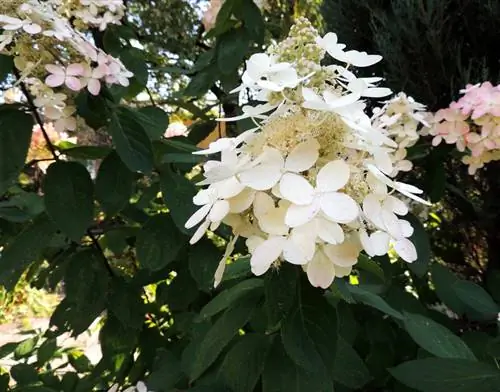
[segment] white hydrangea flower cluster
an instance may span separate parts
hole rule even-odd
[[[47,119],[53,123],[56,130],[60,132],[76,130],[77,125],[76,110],[73,99],[77,92],[86,89],[93,95],[98,95],[103,83],[127,86],[133,74],[127,70],[120,60],[106,53],[94,45],[85,30],[92,27],[104,28],[110,23],[118,23],[123,14],[124,6],[122,0],[82,0],[78,2],[61,0],[31,1],[7,0],[0,3],[0,29],[4,30],[0,38],[0,53],[12,56],[16,67],[19,71],[23,80],[35,98],[35,104]],[[87,11],[95,16],[95,20],[80,17]],[[101,14],[107,21],[99,20]]]
[[[401,219],[408,211],[408,206],[398,198],[394,190],[422,203],[428,203],[417,195],[423,192],[416,187],[393,180],[398,171],[412,168],[404,160],[406,148],[418,138],[416,131],[423,107],[402,95],[390,101],[371,118],[365,112],[364,98],[388,96],[392,91],[375,85],[381,78],[358,78],[351,68],[371,66],[381,60],[381,56],[345,49],[345,45],[338,43],[336,34],[330,33],[321,38],[306,19],[300,19],[291,30],[288,38],[265,53],[254,54],[249,60],[238,91],[250,90],[262,104],[255,106],[243,106],[243,115],[225,120],[235,120],[247,117],[253,118],[257,126],[235,138],[221,138],[197,154],[221,154],[221,160],[209,160],[204,165],[204,180],[198,185],[209,185],[194,197],[193,202],[200,207],[186,223],[186,229],[200,224],[190,242],[197,242],[207,230],[215,230],[222,223],[229,225],[234,234],[216,273],[215,285],[221,280],[227,258],[233,250],[237,237],[244,237],[251,257],[251,270],[256,275],[262,275],[272,266],[278,267],[283,261],[302,266],[312,286],[327,288],[335,278],[349,275],[362,249],[371,256],[387,254],[391,246],[408,263],[417,259],[416,249],[409,239],[414,230],[407,220]],[[342,65],[323,66],[322,61],[327,53]]]

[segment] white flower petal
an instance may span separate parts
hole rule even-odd
[[[320,209],[320,204],[316,199],[313,203],[306,205],[300,205],[292,204],[288,209],[285,218],[285,222],[287,226],[292,227],[297,227],[305,224],[310,221],[316,216]]]
[[[285,243],[283,247],[283,258],[288,262],[292,264],[299,265],[305,265],[311,259],[308,259],[308,255],[312,256],[310,250],[311,246],[309,241],[305,238],[301,239],[297,238],[293,240],[289,238]]]
[[[407,214],[408,212],[408,207],[404,202],[397,198],[391,195],[388,195],[382,204],[384,209],[390,210],[391,211],[398,215],[403,216]]]
[[[311,168],[317,160],[319,156],[319,143],[315,139],[311,139],[307,141],[302,143],[301,143],[294,148],[290,153],[286,159],[285,164],[285,170],[293,172],[298,173],[305,171]]]
[[[315,255],[313,259],[307,265],[306,271],[309,281],[313,287],[320,287],[324,289],[328,288],[333,282],[335,275],[335,267],[333,263],[326,256],[321,250],[318,250]]]
[[[188,220],[185,224],[185,229],[189,229],[195,226],[201,222],[209,213],[212,207],[212,205],[210,204],[206,204],[196,211]]]
[[[340,223],[347,223],[351,222],[357,218],[359,214],[359,206],[351,197],[343,193],[335,192],[331,192],[321,195],[320,199],[321,209],[332,221]]]
[[[373,252],[373,256],[382,256],[388,253],[389,249],[390,236],[386,233],[382,231],[378,231],[371,234],[370,239],[372,246]]]
[[[229,212],[230,206],[228,201],[226,200],[218,200],[213,206],[209,213],[208,218],[211,222],[221,222],[224,218]]]
[[[326,242],[330,244],[341,244],[344,240],[344,233],[342,229],[339,224],[335,223],[323,218],[316,218],[317,233],[319,238]]]
[[[207,189],[203,189],[198,192],[193,198],[193,203],[196,205],[203,205],[211,203],[213,199],[214,199],[216,194],[214,189],[213,188],[209,188]]]
[[[252,204],[254,200],[256,192],[250,188],[246,188],[237,195],[227,200],[230,204],[230,213],[240,213],[248,209]]]
[[[242,172],[238,176],[238,177],[242,184],[246,185],[246,186],[256,190],[261,190],[261,191],[270,189],[277,184],[280,179],[282,174],[281,172],[282,166],[275,165],[269,164],[261,164]]]
[[[267,240],[259,236],[255,235],[252,236],[248,237],[245,243],[250,253],[252,254],[254,253],[256,248]]]
[[[192,245],[199,241],[203,236],[209,227],[210,226],[210,222],[211,221],[207,220],[199,226],[191,238],[189,242]]]
[[[237,180],[237,178],[233,176],[233,177],[227,179],[219,182],[213,185],[213,187],[217,192],[218,197],[226,199],[236,196],[242,192],[246,188],[243,184]]]
[[[275,208],[274,206],[264,214],[258,217],[258,223],[261,230],[269,234],[274,235],[284,235],[288,234],[289,229],[285,222],[285,215],[288,207],[283,205],[279,206],[281,207]]]
[[[347,267],[335,265],[335,277],[344,277],[350,275],[350,274],[352,271],[352,267]]]
[[[251,257],[250,263],[252,272],[256,275],[259,276],[265,273],[269,268],[273,262],[277,260],[283,251],[283,247],[287,241],[284,237],[271,237],[267,240],[266,240],[256,247]]]
[[[336,191],[341,188],[345,186],[349,179],[350,174],[350,170],[349,165],[342,160],[336,160],[326,164],[319,172],[316,179],[317,186],[317,190],[321,192],[329,192]]]
[[[297,205],[307,205],[312,203],[314,196],[314,189],[307,179],[297,174],[291,173],[285,173],[281,179],[279,188],[280,192],[285,199]]]
[[[413,235],[414,231],[414,229],[412,225],[407,220],[401,219],[400,221],[399,219],[400,229],[403,237],[410,237]]]
[[[414,245],[411,241],[406,238],[401,238],[395,242],[394,247],[395,250],[400,257],[407,262],[411,263],[417,260],[417,251]]]
[[[347,267],[351,267],[356,264],[360,251],[359,247],[351,241],[347,241],[339,245],[327,245],[323,248],[325,253],[330,260],[337,266]]]
[[[386,230],[392,237],[397,238],[402,238],[402,233],[400,223],[400,221],[394,213],[382,208],[380,216]]]

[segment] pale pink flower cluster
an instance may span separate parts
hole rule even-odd
[[[82,8],[75,10],[74,14],[82,20],[86,25],[97,27],[103,32],[109,24],[122,24],[120,22],[124,15],[125,7],[122,0],[80,0],[78,5]]]
[[[202,17],[202,22],[207,33],[210,30],[215,26],[216,22],[217,16],[221,8],[224,3],[224,0],[211,0],[208,9],[204,13]],[[252,0],[261,10],[268,8],[267,0]]]
[[[473,174],[486,163],[500,159],[500,86],[493,86],[489,81],[474,85],[467,85],[465,89],[460,91],[463,95],[458,101],[452,102],[448,108],[441,109],[433,116],[432,125],[426,132],[433,136],[432,145],[437,146],[443,141],[448,144],[456,144],[457,149],[462,152],[467,152],[462,161],[469,166],[469,174]]]
[[[0,38],[0,52],[14,57],[14,63],[21,74],[21,78],[34,96],[36,105],[46,118],[54,124],[54,128],[59,132],[76,130],[77,121],[75,107],[72,102],[75,93],[86,88],[92,95],[99,95],[103,84],[127,86],[133,74],[127,70],[120,60],[109,55],[94,45],[87,34],[80,32],[68,20],[72,18],[81,18],[80,13],[86,6],[95,17],[101,15],[108,20],[104,25],[102,21],[88,21],[88,27],[95,27],[97,23],[102,30],[109,23],[119,23],[120,22],[107,15],[123,15],[123,0],[79,0],[80,8],[74,8],[72,3],[62,0],[28,0],[16,8],[8,15],[0,15],[0,29],[4,30]],[[81,30],[83,26],[80,22],[78,26]],[[33,51],[37,52],[37,56],[33,56]],[[35,62],[34,57],[40,59]],[[27,35],[31,40],[26,40]],[[45,72],[45,76],[39,77]]]

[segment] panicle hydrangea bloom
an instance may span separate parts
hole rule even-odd
[[[349,275],[362,250],[371,255],[385,255],[391,247],[408,263],[417,259],[416,249],[409,239],[414,230],[407,220],[401,219],[408,211],[408,207],[393,190],[421,203],[427,203],[417,195],[422,192],[417,188],[397,181],[393,178],[400,170],[411,170],[411,164],[405,160],[406,149],[418,139],[417,126],[423,121],[423,106],[402,94],[389,101],[370,118],[365,112],[363,97],[383,97],[391,94],[390,90],[376,85],[380,78],[358,78],[352,71],[353,67],[369,66],[381,60],[380,56],[345,49],[332,32],[321,38],[306,19],[299,19],[283,42],[270,48],[267,53],[254,54],[248,61],[241,86],[236,89],[246,96],[245,90],[262,103],[256,106],[243,106],[243,115],[224,120],[235,120],[251,116],[257,126],[234,138],[219,139],[198,154],[220,153],[220,160],[208,160],[203,166],[205,179],[198,184],[209,186],[199,191],[192,201],[200,207],[186,223],[187,229],[199,225],[190,243],[198,241],[207,229],[214,230],[223,222],[231,227],[234,235],[216,272],[215,285],[221,281],[226,259],[231,254],[237,237],[246,238],[252,272],[258,276],[285,262],[302,266],[313,286],[327,288],[335,278]],[[337,65],[323,66],[322,61],[327,54],[338,61]]]
[[[74,98],[79,91],[86,89],[93,95],[98,95],[103,83],[127,86],[132,75],[119,60],[105,53],[93,44],[84,30],[97,27],[103,30],[109,23],[118,24],[123,16],[124,5],[122,0],[81,0],[76,2],[71,0],[29,0],[25,1],[15,0],[5,0],[0,3],[0,30],[4,30],[0,38],[0,53],[12,56],[22,79],[35,99],[35,104],[46,118],[53,123],[57,132],[75,131],[78,123],[75,112]]]
[[[469,174],[473,175],[476,171],[489,162],[500,159],[500,86],[493,86],[489,81],[481,84],[469,85],[460,91],[463,95],[458,101],[452,102],[448,108],[441,109],[434,115],[430,128],[424,130],[424,134],[429,134],[433,136],[432,145],[437,146],[443,141],[448,144],[455,144],[458,150],[467,154],[461,159],[468,167]]]

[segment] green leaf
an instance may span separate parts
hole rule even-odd
[[[358,286],[353,285],[349,285],[348,288],[352,295],[355,300],[369,306],[379,310],[391,316],[401,320],[404,318],[402,314],[394,309],[388,305],[386,301],[379,296],[375,294],[365,290]]]
[[[146,86],[148,81],[148,69],[146,63],[144,59],[145,53],[140,50],[136,48],[131,47],[121,50],[119,54],[120,59],[128,70],[134,74],[134,79],[142,86]]]
[[[163,348],[159,348],[157,353],[151,373],[146,381],[149,390],[156,391],[168,390],[171,388],[175,387],[176,383],[180,380],[183,375],[181,369],[181,365],[179,359],[171,352]]]
[[[159,214],[152,217],[146,224],[139,233],[137,237],[137,257],[142,267],[154,271],[158,271],[165,267],[174,260],[175,260],[180,250],[187,242],[187,238],[178,231],[174,223],[170,214]]]
[[[464,314],[465,307],[461,300],[458,297],[453,288],[458,279],[454,274],[445,267],[436,263],[434,263],[431,268],[431,274],[436,293],[439,299],[452,310],[459,315]]]
[[[259,291],[263,286],[263,281],[260,279],[254,278],[252,279],[248,279],[241,282],[228,289],[223,291],[202,308],[200,312],[200,317],[205,319],[215,315],[227,308],[239,299],[250,293]]]
[[[250,41],[247,32],[243,27],[228,31],[219,37],[217,41],[217,64],[220,71],[224,74],[228,74],[236,70],[243,60],[248,50]]]
[[[37,351],[37,361],[39,365],[43,365],[49,361],[53,358],[58,349],[57,342],[55,338],[52,338],[45,340],[40,346]]]
[[[383,282],[385,281],[385,277],[383,269],[373,260],[366,255],[364,254],[360,254],[358,258],[358,263],[356,264],[356,268],[358,268],[368,272],[377,277]]]
[[[267,360],[262,377],[263,392],[322,392],[334,392],[333,384],[331,378],[318,376],[318,371],[309,371],[297,365],[289,358],[282,345],[280,339],[275,339]]]
[[[252,40],[253,40],[259,44],[263,44],[265,33],[265,26],[264,19],[260,10],[256,3],[252,1],[240,1],[240,6],[235,9],[235,14],[238,18],[244,22],[244,28],[248,33]]]
[[[286,317],[295,302],[297,289],[296,289],[298,278],[296,267],[287,263],[282,266],[279,270],[272,270],[267,273],[264,280],[265,284],[265,304],[267,315],[269,322],[269,327],[273,327]]]
[[[235,343],[226,355],[219,370],[219,378],[234,392],[253,392],[262,372],[272,343],[271,338],[265,335],[249,333],[243,336]]]
[[[58,149],[64,154],[68,156],[76,159],[93,160],[102,159],[112,152],[112,148],[101,146],[79,146],[75,147],[72,145],[67,148],[61,147],[61,145],[58,145]]]
[[[14,352],[14,358],[17,360],[28,357],[32,354],[35,349],[39,339],[38,336],[34,336],[24,340],[18,344]]]
[[[427,273],[431,255],[431,248],[428,234],[419,219],[410,213],[402,218],[409,222],[414,229],[412,236],[409,239],[415,246],[417,250],[417,260],[407,264],[408,268],[416,275],[419,277],[423,277]]]
[[[466,311],[469,317],[478,320],[493,320],[497,318],[500,308],[493,300],[491,297],[482,287],[475,283],[463,280],[458,280],[453,287],[454,291],[458,297],[468,308]]]
[[[333,369],[333,376],[334,380],[350,388],[355,389],[361,388],[372,379],[372,378],[368,369],[363,361],[356,351],[342,338],[338,336],[337,347],[335,365]]]
[[[143,126],[135,113],[131,109],[120,107],[112,116],[108,127],[108,131],[113,138],[113,142],[120,157],[128,168],[132,171],[137,171],[145,173],[150,173],[154,165],[153,151],[150,139]]]
[[[19,342],[10,342],[0,346],[0,359],[2,359],[8,356],[14,352],[19,344]]]
[[[117,153],[114,151],[106,157],[100,165],[96,178],[95,189],[96,198],[101,205],[108,216],[113,216],[124,208],[128,204],[133,191],[134,181],[134,175],[124,164]]]
[[[189,218],[196,210],[196,206],[192,202],[192,198],[196,195],[196,190],[192,183],[183,176],[172,172],[166,164],[160,168],[160,184],[163,198],[178,229],[182,232],[188,234],[192,231],[185,229],[184,225]]]
[[[218,79],[218,70],[217,65],[213,64],[200,71],[193,77],[184,91],[184,95],[187,96],[198,97],[206,93]]]
[[[406,329],[415,342],[421,347],[436,356],[444,358],[459,358],[463,359],[476,360],[475,356],[466,344],[458,337],[445,327],[428,318],[418,314],[405,313],[404,325]]]
[[[14,365],[11,369],[11,375],[13,379],[17,382],[18,386],[23,386],[34,383],[39,381],[37,369],[32,365],[22,363]]]
[[[235,260],[234,260],[229,264],[227,264],[224,273],[223,277],[222,282],[226,282],[252,276],[251,268],[250,266],[249,257],[241,257]]]
[[[42,251],[49,244],[55,233],[56,229],[54,225],[46,215],[43,214],[38,217],[20,233],[5,245],[0,258],[0,285],[5,286],[7,290],[12,290],[24,271],[31,263],[40,259]]]
[[[9,74],[11,74],[14,68],[13,58],[10,56],[4,54],[0,54],[0,82],[3,82]]]
[[[87,169],[82,165],[76,162],[68,162],[60,161],[49,166],[43,186],[45,206],[47,212],[49,216],[62,231],[75,241],[79,241],[93,221],[94,210],[93,199],[93,184]]]
[[[500,391],[500,370],[483,363],[461,359],[427,358],[426,359],[410,361],[388,370],[399,381],[406,385],[419,391],[428,392],[441,392],[445,391],[462,392],[485,392]]]
[[[167,112],[158,107],[153,106],[149,106],[138,109],[138,119],[142,124],[144,128],[151,140],[160,140],[165,133],[168,127],[169,123],[169,116]]]
[[[208,239],[203,239],[193,246],[190,247],[188,259],[190,273],[197,283],[200,290],[207,292],[213,291],[214,281],[214,275],[222,257],[221,251]]]
[[[234,304],[235,305],[226,310],[222,316],[215,322],[203,339],[197,351],[197,355],[190,372],[190,380],[193,381],[200,377],[215,361],[223,350],[236,335],[239,329],[245,325],[251,317],[258,303],[258,299],[254,298],[247,298]]]
[[[188,139],[192,141],[193,143],[197,144],[204,140],[208,135],[220,126],[221,126],[220,121],[219,123],[213,120],[207,121],[198,121],[193,124],[189,127]]]
[[[30,144],[32,133],[33,121],[31,116],[19,111],[11,109],[0,110],[0,196],[4,193],[10,185],[12,181],[16,179],[24,165]]]
[[[281,336],[284,348],[289,357],[298,365],[311,372],[317,371],[322,365],[322,359],[317,350],[313,342],[310,338],[307,332],[303,315],[301,309],[297,309],[286,318],[281,330]]]

